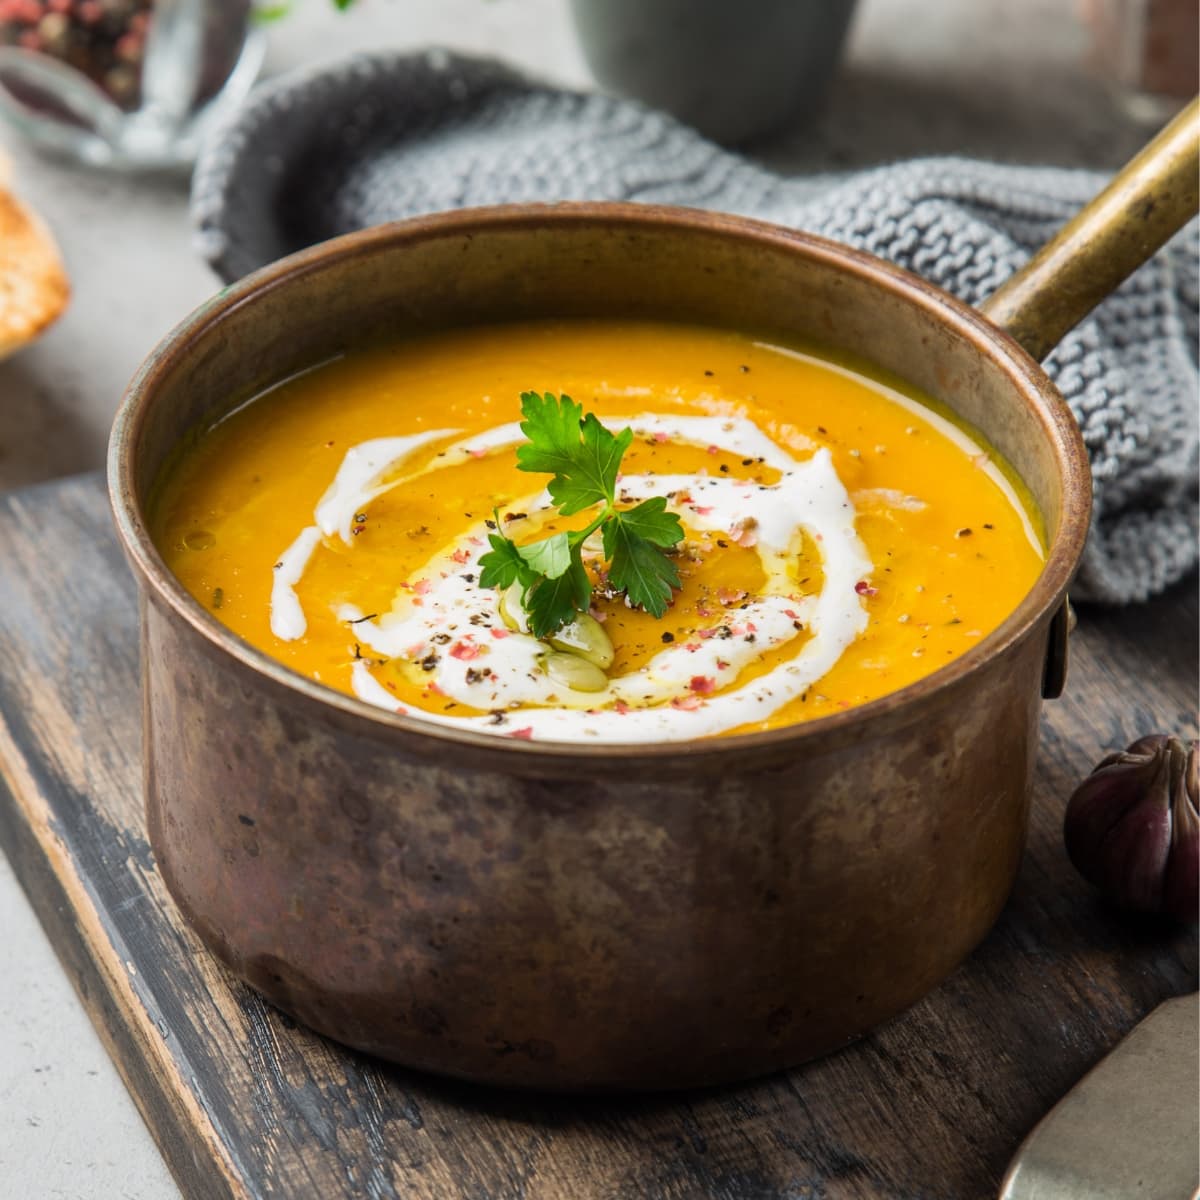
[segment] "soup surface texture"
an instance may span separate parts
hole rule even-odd
[[[202,436],[161,482],[153,512],[154,537],[169,566],[191,593],[234,632],[302,674],[387,709],[450,726],[527,739],[596,743],[666,741],[779,727],[863,703],[911,683],[967,650],[1012,613],[1042,568],[1042,540],[1031,512],[989,450],[931,407],[836,361],[710,328],[641,322],[559,321],[469,329],[356,353],[296,377],[244,406]],[[682,583],[661,619],[630,607],[606,585],[599,537],[584,542],[583,559],[594,584],[591,612],[611,644],[611,662],[577,689],[548,644],[521,630],[524,622],[480,576],[495,511],[503,534],[519,544],[590,524],[591,512],[562,517],[545,491],[549,477],[517,470],[521,392],[567,393],[613,431],[634,430],[617,485],[620,505],[661,496],[681,520],[685,537],[670,553]]]

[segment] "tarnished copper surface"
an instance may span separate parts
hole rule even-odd
[[[212,950],[270,999],[323,1033],[406,1064],[490,1082],[568,1089],[657,1088],[732,1080],[791,1064],[844,1043],[930,990],[984,936],[1009,894],[1023,842],[1049,627],[1082,548],[1091,501],[1086,456],[1070,414],[1034,361],[974,312],[902,270],[822,240],[731,217],[635,206],[570,205],[465,211],[374,229],[304,252],[230,288],[168,337],[135,379],[115,431],[109,470],[117,525],[143,590],[147,804],[151,842],[171,892]],[[239,640],[190,598],[164,567],[145,530],[153,479],[187,435],[268,383],[364,340],[483,320],[572,314],[692,319],[815,341],[862,355],[942,400],[979,429],[1020,471],[1044,514],[1051,545],[1044,573],[1010,619],[968,654],[915,685],[864,706],[793,728],[702,742],[621,748],[521,742],[447,730],[378,710],[300,677]]]

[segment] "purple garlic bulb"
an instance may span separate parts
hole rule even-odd
[[[1198,920],[1200,865],[1200,792],[1198,781],[1199,742],[1186,744],[1176,737],[1157,734],[1141,738],[1124,751],[1107,755],[1069,799],[1064,822],[1064,841],[1072,863],[1084,877],[1121,906],[1145,912],[1164,912],[1186,921]]]

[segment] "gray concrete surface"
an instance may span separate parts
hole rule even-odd
[[[862,0],[843,73],[821,116],[759,153],[776,166],[796,170],[849,166],[929,153],[963,153],[1002,159],[1115,167],[1141,142],[1145,132],[1128,107],[1083,69],[1087,40],[1073,5],[1059,0],[1021,0],[984,4],[971,0]],[[75,285],[70,312],[42,342],[0,366],[0,489],[101,466],[109,421],[128,377],[156,339],[214,288],[214,279],[190,252],[184,180],[109,177],[42,160],[5,129],[0,139],[15,159],[20,188],[50,223],[61,241]],[[0,1200],[162,1200],[179,1194],[6,864],[0,859]],[[321,0],[297,0],[296,12],[272,29],[268,71],[360,48],[435,44],[500,55],[554,80],[581,86],[589,82],[561,0],[360,0],[355,12],[340,17]]]

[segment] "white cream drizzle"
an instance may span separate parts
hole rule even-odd
[[[271,601],[271,629],[275,636],[286,641],[295,640],[303,636],[307,628],[307,621],[295,589],[308,565],[312,555],[322,539],[322,530],[315,525],[304,529],[290,546],[281,554],[274,567]]]
[[[374,439],[352,446],[344,456],[334,480],[316,507],[313,519],[326,537],[340,535],[347,545],[351,544],[353,517],[379,495],[397,485],[401,480],[383,481],[396,464],[411,456],[416,450],[434,441],[453,435],[457,430],[434,430],[404,437]]]
[[[367,658],[353,663],[353,692],[368,703],[452,728],[473,728],[510,736],[567,741],[644,742],[696,738],[764,719],[803,693],[831,669],[868,622],[857,588],[873,567],[855,531],[855,509],[824,448],[799,463],[745,418],[645,414],[630,418],[605,418],[611,428],[631,426],[638,435],[724,450],[779,470],[780,480],[770,486],[721,475],[630,475],[620,478],[619,493],[625,503],[668,494],[688,528],[719,533],[748,528],[768,579],[760,594],[741,607],[722,611],[706,629],[661,650],[641,668],[613,678],[602,693],[579,693],[553,682],[540,667],[546,644],[506,628],[499,615],[497,592],[480,587],[478,558],[488,550],[486,525],[478,522],[432,558],[415,578],[400,582],[392,611],[367,621],[353,604],[338,605],[337,618],[354,622],[355,639],[374,656],[425,664],[427,678],[447,700],[489,711],[489,716],[453,716],[402,704],[377,678]],[[301,637],[307,625],[295,589],[321,536],[339,536],[352,545],[351,523],[372,501],[401,482],[513,446],[524,438],[517,422],[448,444],[416,472],[402,473],[405,461],[420,449],[457,432],[449,429],[365,442],[348,451],[314,518],[280,560],[272,595],[272,630],[283,639]],[[799,595],[789,570],[801,529],[821,548],[824,585],[819,595]],[[762,654],[802,637],[808,638],[793,657],[739,688],[736,681]],[[553,507],[544,491],[512,502],[535,518]]]

